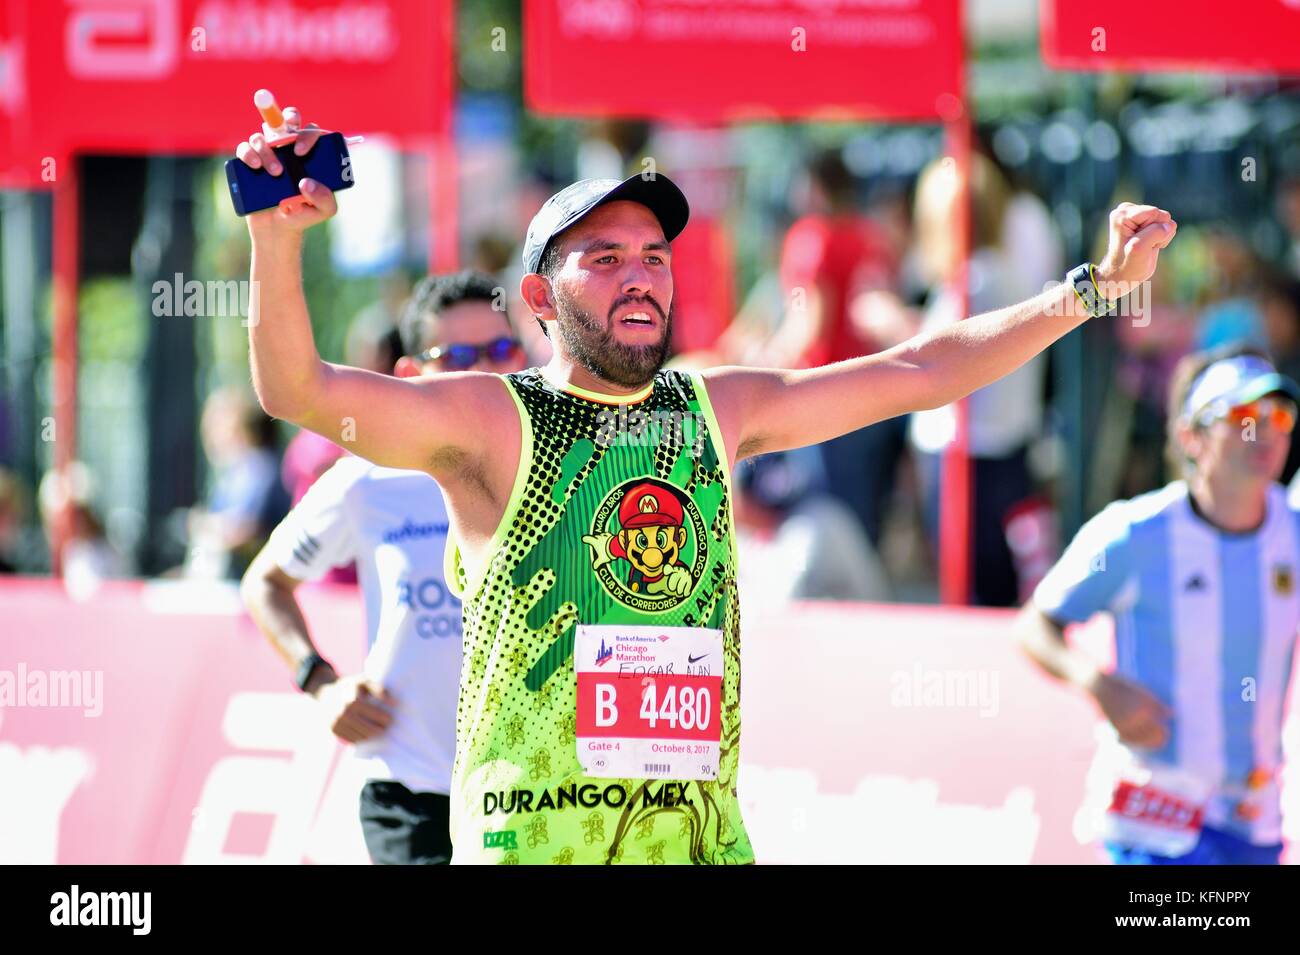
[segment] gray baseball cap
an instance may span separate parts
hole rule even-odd
[[[548,199],[530,222],[523,249],[523,263],[528,272],[537,272],[548,244],[554,237],[577,222],[593,209],[605,203],[622,200],[637,202],[647,207],[658,219],[667,241],[671,242],[686,226],[689,216],[689,206],[683,193],[667,176],[656,173],[648,177],[638,174],[621,181],[614,179],[585,179],[568,186]]]
[[[1192,384],[1183,411],[1185,416],[1198,424],[1222,415],[1231,407],[1251,402],[1267,394],[1280,393],[1300,402],[1300,389],[1295,382],[1278,372],[1268,360],[1253,354],[1243,354],[1215,362],[1203,371]]]

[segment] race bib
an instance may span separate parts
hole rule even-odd
[[[1104,819],[1102,835],[1104,839],[1169,857],[1181,856],[1193,850],[1200,838],[1206,804],[1213,788],[1191,774],[1168,767],[1143,765],[1135,763],[1124,768],[1116,781]]]
[[[721,629],[632,625],[578,625],[575,642],[577,755],[585,775],[601,778],[662,778],[704,780],[717,778],[720,752],[723,662]]]

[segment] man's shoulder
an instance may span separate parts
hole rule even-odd
[[[484,378],[493,378],[498,379],[507,387],[520,388],[546,384],[546,380],[541,366],[532,366],[527,368],[502,374],[483,373]]]
[[[1278,484],[1277,487],[1281,492],[1288,508],[1294,511],[1300,512],[1300,473],[1299,471],[1288,486]]]
[[[502,399],[508,402],[511,383],[516,386],[529,381],[540,369],[531,368],[521,371],[501,374],[476,369],[472,370],[439,372],[422,378],[407,379],[415,384],[428,383],[436,388],[439,402],[451,402],[460,412],[500,412]]]
[[[1269,489],[1269,510],[1276,508],[1291,518],[1291,523],[1297,535],[1300,535],[1300,482],[1294,478],[1290,486],[1275,482]]]
[[[1174,481],[1160,488],[1137,495],[1131,498],[1111,502],[1089,522],[1106,528],[1116,535],[1142,533],[1156,526],[1169,511],[1185,502],[1188,492],[1184,481]]]
[[[1153,519],[1170,509],[1186,501],[1189,492],[1187,484],[1181,480],[1175,480],[1162,487],[1135,496],[1121,503],[1132,521],[1141,522]]]

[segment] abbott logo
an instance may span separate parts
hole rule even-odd
[[[70,8],[64,36],[66,62],[71,75],[84,79],[156,79],[170,75],[176,66],[178,51],[178,0],[68,0]]]
[[[78,789],[94,772],[94,764],[90,753],[70,747],[51,748],[40,746],[20,747],[13,743],[0,742],[0,779],[6,782],[0,789],[0,866],[19,865],[55,865],[59,860],[59,840],[64,811]]]
[[[193,823],[181,861],[185,865],[243,863],[297,864],[301,862],[336,753],[335,737],[320,730],[316,702],[302,694],[243,692],[231,696],[221,725],[225,742],[240,750],[251,750],[222,758],[213,765],[204,782],[193,816]],[[265,848],[230,847],[229,834],[241,813],[272,817],[272,827]]]
[[[0,111],[16,117],[21,114],[26,103],[24,60],[24,52],[21,38],[16,37],[0,41]]]
[[[130,926],[134,935],[149,935],[151,928],[151,893],[147,891],[139,892],[80,892],[78,885],[73,884],[68,892],[56,892],[51,897],[50,924],[56,926]]]

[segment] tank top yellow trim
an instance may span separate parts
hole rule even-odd
[[[735,496],[732,484],[732,469],[734,465],[731,453],[727,447],[724,435],[717,419],[703,374],[691,371],[688,375],[692,382],[710,434],[716,436],[715,446],[722,459],[722,469],[729,502],[728,511],[728,519],[733,570],[738,573],[739,551],[737,544],[735,517]]]
[[[653,380],[638,392],[626,395],[612,395],[585,389],[575,385],[559,381],[551,377],[546,368],[540,369],[543,378],[555,388],[571,395],[602,404],[615,405],[631,405],[645,400],[652,394],[654,386]]]

